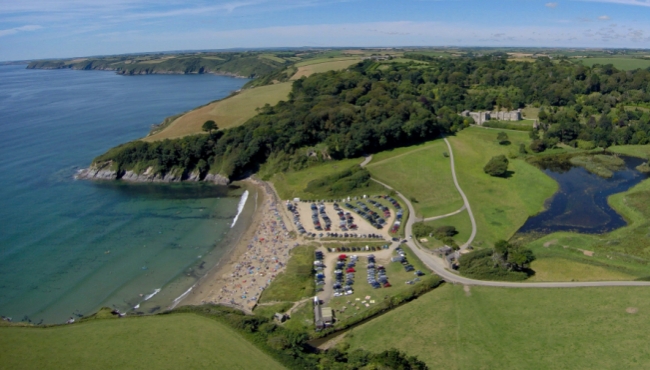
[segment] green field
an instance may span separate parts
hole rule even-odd
[[[292,199],[296,197],[304,199],[327,199],[331,196],[324,194],[315,194],[304,191],[310,181],[337,173],[355,165],[359,165],[364,159],[357,158],[355,159],[347,159],[339,161],[331,161],[318,164],[303,170],[276,174],[270,179],[281,199]],[[368,188],[357,189],[347,194],[349,196],[385,194],[387,189],[371,181]]]
[[[176,314],[170,315],[98,320],[48,328],[12,327],[0,327],[0,368],[11,369],[44,369],[48,368],[71,369],[136,369],[254,369],[263,364],[265,369],[283,369],[282,365],[261,351],[236,332],[215,320],[192,314]]]
[[[361,61],[357,56],[352,58],[323,59],[316,63],[317,60],[312,60],[295,64],[298,68],[297,72],[291,77],[291,80],[295,80],[303,77],[307,77],[315,73],[321,73],[329,71],[343,70]]]
[[[526,282],[541,282],[564,281],[598,281],[633,280],[637,277],[614,269],[597,265],[579,262],[563,258],[551,258],[541,258],[536,260],[531,263],[531,269],[535,271],[535,275],[526,280]]]
[[[583,64],[588,66],[592,66],[596,64],[606,65],[607,64],[612,64],[616,68],[620,70],[627,70],[642,69],[650,67],[650,60],[645,59],[625,58],[585,58],[578,61]]]
[[[650,290],[642,287],[551,289],[518,289],[474,287],[465,290],[463,286],[444,285],[408,304],[355,328],[347,334],[346,339],[352,349],[361,348],[377,352],[393,347],[400,349],[425,361],[431,369],[645,369],[650,361],[650,351],[647,346],[647,333],[650,328]]]
[[[448,226],[453,226],[458,230],[458,234],[452,238],[458,245],[462,245],[468,241],[472,231],[470,218],[466,210],[460,213],[443,219],[425,222],[425,224],[435,227]],[[424,243],[421,239],[418,243],[427,248],[433,249],[441,247],[445,244],[441,241],[434,238],[436,237],[423,237],[428,240]]]
[[[314,287],[312,271],[313,267],[315,246],[305,246],[292,249],[290,258],[285,271],[280,273],[263,292],[259,300],[260,303],[277,302],[291,301],[292,302],[314,295]]]
[[[537,168],[520,158],[510,159],[509,170],[512,174],[507,178],[493,177],[484,173],[483,167],[491,157],[502,154],[508,155],[511,150],[516,150],[522,142],[527,146],[530,141],[527,133],[511,131],[508,134],[511,145],[499,145],[496,139],[499,130],[471,127],[449,138],[454,151],[458,180],[470,203],[477,223],[478,230],[474,245],[479,246],[490,246],[497,240],[510,238],[524,223],[528,217],[536,214],[543,210],[545,200],[553,195],[558,189],[557,183]]]
[[[373,159],[367,167],[373,177],[389,185],[411,199],[415,208],[418,217],[429,217],[443,215],[457,210],[463,206],[462,198],[455,187],[451,175],[450,159],[442,155],[449,150],[443,140],[436,140],[424,144],[395,149],[374,155]]]
[[[287,82],[243,90],[238,94],[193,110],[182,115],[161,131],[146,137],[144,141],[152,141],[175,138],[202,133],[202,124],[208,120],[214,120],[220,129],[224,129],[241,125],[257,114],[256,109],[267,104],[273,106],[281,100],[286,100],[291,89],[291,83]]]
[[[613,146],[608,149],[609,151],[630,156],[638,157],[646,159],[650,159],[650,145],[626,145],[624,146]]]

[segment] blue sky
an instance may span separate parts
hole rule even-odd
[[[524,0],[392,0],[210,0],[0,0],[0,60],[11,60],[175,50],[232,48],[236,47],[355,46],[534,46],[650,48],[650,0],[568,0],[546,1]]]

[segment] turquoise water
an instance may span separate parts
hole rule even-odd
[[[164,308],[203,275],[223,254],[234,232],[231,226],[243,189],[196,184],[163,185],[73,181],[74,172],[111,147],[146,135],[151,124],[161,122],[166,117],[225,96],[241,87],[247,80],[211,75],[175,75],[119,76],[110,72],[59,70],[27,70],[22,66],[0,66],[0,314],[21,321],[56,323],[91,313],[102,305],[126,310],[140,304],[136,311],[151,312]]]

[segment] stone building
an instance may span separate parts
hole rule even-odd
[[[466,117],[471,117],[477,125],[481,126],[483,123],[492,119],[503,121],[517,121],[522,120],[521,108],[517,110],[508,112],[499,111],[489,112],[490,111],[482,112],[471,112],[466,110],[461,113],[461,116]]]

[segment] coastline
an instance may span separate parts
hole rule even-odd
[[[292,225],[286,222],[285,214],[281,211],[279,199],[271,185],[256,179],[250,178],[242,181],[251,187],[251,194],[249,198],[255,202],[253,218],[245,230],[234,244],[234,246],[202,279],[197,282],[187,294],[168,308],[189,305],[218,304],[235,308],[251,314],[262,292],[279,272],[283,270],[289,257],[289,252],[296,244],[296,237],[291,237],[285,225]]]

